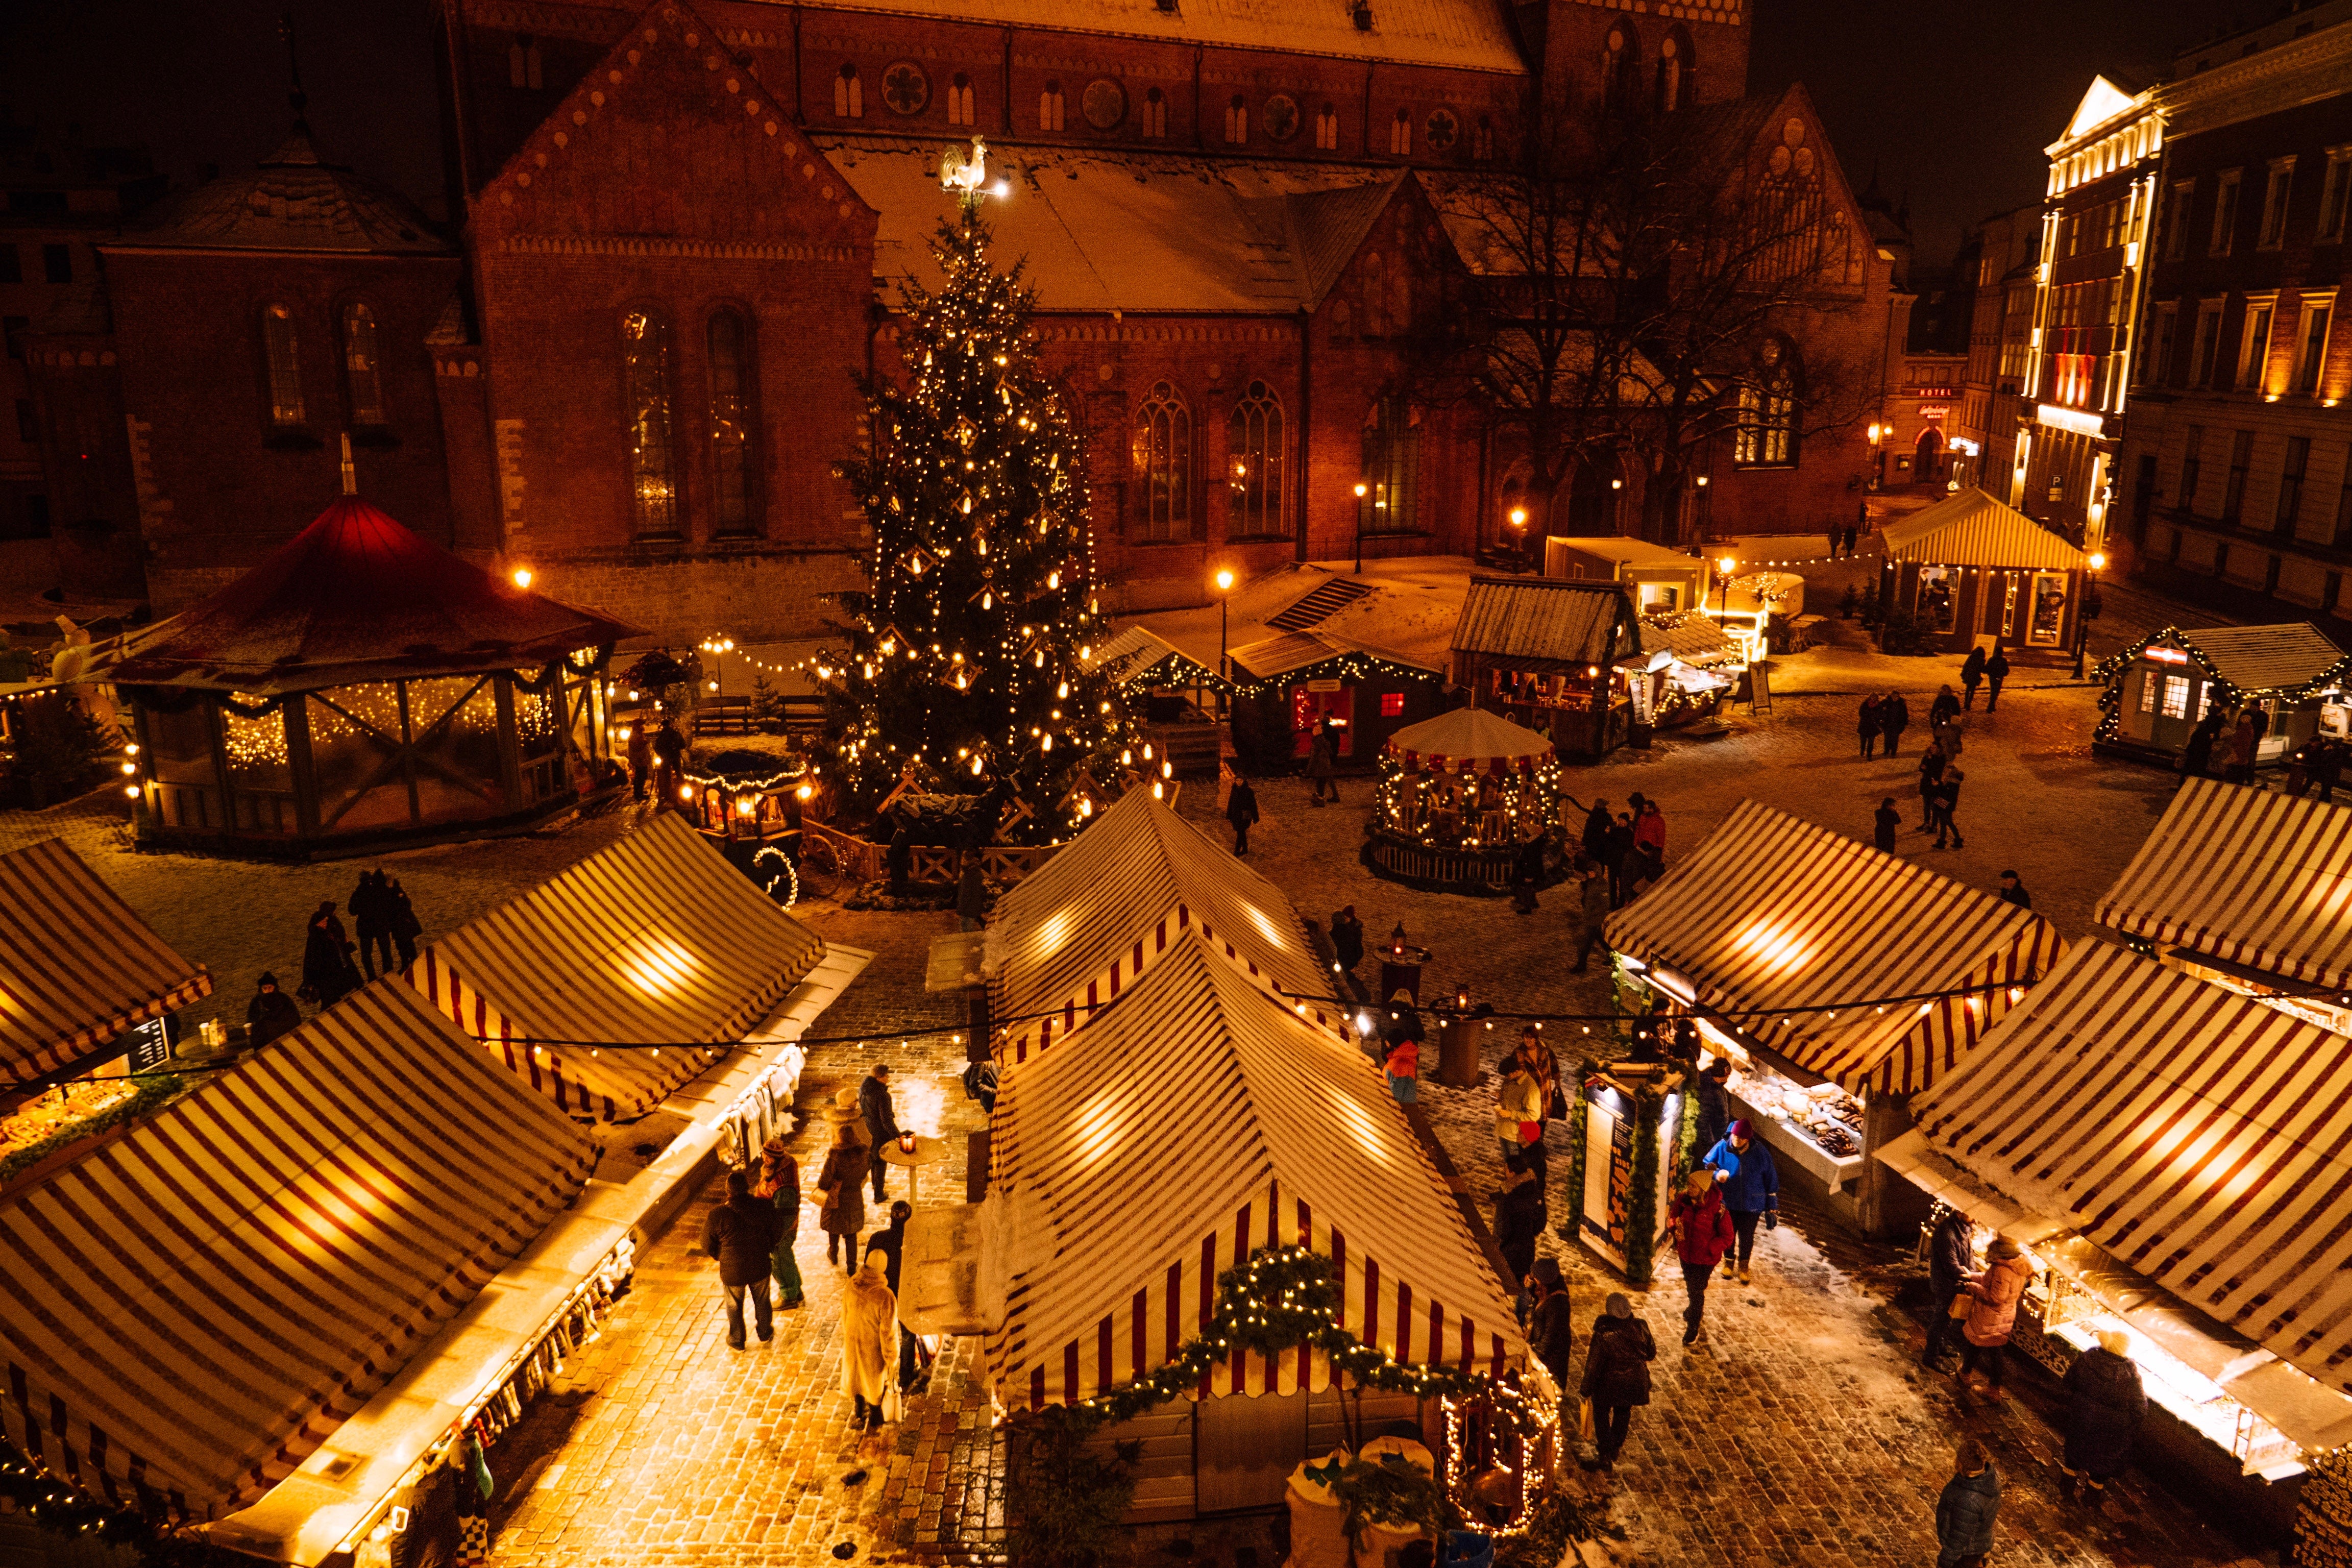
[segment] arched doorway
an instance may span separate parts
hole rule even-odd
[[[1941,464],[1943,439],[1938,429],[1931,426],[1921,432],[1916,444],[1913,469],[1914,483],[1921,484],[1939,484],[1942,480]]]

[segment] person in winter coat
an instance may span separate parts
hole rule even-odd
[[[1634,848],[1633,818],[1630,813],[1619,813],[1603,843],[1602,863],[1609,872],[1612,908],[1622,908],[1632,898],[1632,885],[1637,879],[1638,868]]]
[[[683,763],[688,752],[688,744],[672,721],[665,718],[651,739],[651,748],[657,761],[658,793],[656,805],[663,809],[676,808]]]
[[[264,973],[258,978],[257,993],[249,1001],[247,1012],[250,1046],[257,1049],[300,1026],[301,1016],[293,999],[280,991],[274,973]]]
[[[1929,717],[1931,731],[1940,731],[1958,718],[1961,710],[1960,700],[1948,685],[1943,685],[1931,703]]]
[[[2013,869],[2007,869],[2000,874],[1998,894],[2003,901],[2030,910],[2032,907],[2032,896],[2022,884],[2018,873]]]
[[[1939,1495],[1936,1511],[1936,1528],[1939,1550],[1935,1568],[1982,1568],[1990,1552],[2000,1494],[2000,1476],[1982,1443],[1972,1437],[1962,1439],[1958,1447],[1955,1472]]]
[[[1958,1331],[1950,1311],[1963,1289],[1973,1265],[1973,1224],[1965,1215],[1948,1207],[1937,1223],[1929,1241],[1928,1268],[1932,1314],[1922,1363],[1933,1370],[1946,1370],[1938,1365],[1948,1336]]]
[[[337,919],[332,900],[323,901],[311,918],[307,933],[303,973],[303,989],[323,1008],[331,1005],[358,986],[361,980],[350,958],[350,946],[341,921]]]
[[[883,1254],[869,1254],[844,1290],[842,1300],[843,1388],[854,1400],[853,1426],[860,1432],[877,1430],[884,1422],[884,1401],[892,1393],[897,1351],[897,1300],[887,1280],[887,1259]]]
[[[1577,955],[1574,972],[1585,973],[1592,949],[1599,947],[1606,954],[1605,926],[1611,908],[1608,871],[1595,859],[1580,855],[1576,865],[1580,906]]]
[[[1228,795],[1225,816],[1234,833],[1234,855],[1244,858],[1248,852],[1248,832],[1260,819],[1255,793],[1245,778],[1236,774]]]
[[[1516,1056],[1502,1064],[1496,1114],[1496,1136],[1506,1164],[1531,1147],[1540,1148],[1541,1125],[1546,1107],[1543,1095],[1524,1065]]]
[[[1871,760],[1874,757],[1876,745],[1883,732],[1882,699],[1876,696],[1865,696],[1860,704],[1857,714],[1857,727],[1862,760]]]
[[[1964,848],[1964,840],[1956,822],[1955,812],[1966,774],[1958,766],[1948,766],[1933,788],[1934,813],[1937,835],[1934,848],[1945,848],[1947,834],[1953,848]]]
[[[1342,973],[1351,976],[1362,962],[1364,954],[1363,925],[1351,904],[1334,913],[1330,921],[1329,932],[1337,962]]]
[[[644,801],[653,782],[654,758],[651,734],[645,723],[640,721],[629,727],[626,739],[626,759],[632,784],[632,799],[636,802]]]
[[[878,1154],[884,1144],[898,1138],[902,1131],[896,1120],[889,1081],[890,1070],[887,1063],[877,1063],[858,1088],[858,1107],[864,1117],[871,1148],[877,1155],[870,1163],[873,1196],[877,1201],[885,1197],[885,1166]]]
[[[1937,824],[1936,787],[1948,765],[1948,759],[1939,747],[1932,743],[1922,752],[1917,770],[1917,791],[1920,800],[1921,822],[1916,830],[1924,832],[1935,831]]]
[[[1510,880],[1515,910],[1521,915],[1533,914],[1539,907],[1537,895],[1544,872],[1545,852],[1542,838],[1531,828],[1529,837],[1523,841],[1515,854]]]
[[[2033,1274],[2032,1266],[2014,1241],[2000,1237],[1990,1245],[1988,1268],[1968,1279],[1963,1287],[1971,1301],[1962,1330],[1966,1342],[1957,1377],[1964,1380],[1980,1365],[1993,1397],[2000,1397],[2005,1346],[2013,1333],[2017,1308]]]
[[[779,1297],[777,1306],[782,1310],[796,1310],[803,1304],[803,1286],[794,1254],[802,1199],[799,1168],[782,1134],[771,1136],[762,1145],[760,1162],[751,1189],[753,1198],[771,1204],[776,1217],[776,1231],[771,1252],[770,1271]]]
[[[1702,1163],[1714,1173],[1737,1238],[1737,1277],[1741,1283],[1750,1282],[1749,1265],[1759,1219],[1769,1228],[1777,1228],[1778,1172],[1769,1147],[1755,1138],[1752,1126],[1743,1120],[1732,1121],[1726,1136],[1707,1152]],[[1734,1257],[1727,1251],[1722,1259],[1727,1279],[1735,1275]]]
[[[1311,740],[1306,775],[1312,781],[1311,805],[1318,807],[1324,805],[1327,788],[1331,805],[1339,803],[1336,782],[1337,739],[1329,721],[1326,720],[1318,725]]]
[[[1629,870],[1627,878],[1629,890],[1637,883],[1654,883],[1664,877],[1667,831],[1662,810],[1654,800],[1644,803],[1633,825],[1633,842],[1640,864],[1638,873]]]
[[[968,848],[963,853],[959,873],[957,909],[961,931],[976,931],[983,929],[989,905],[989,898],[982,856],[977,849]]]
[[[2221,710],[2215,708],[2196,724],[2183,748],[2178,769],[2181,780],[2204,777],[2209,772],[2211,755],[2224,719]]]
[[[2011,667],[2004,651],[1997,647],[1985,663],[1985,674],[1988,686],[1988,714],[1995,710],[2004,683],[2010,674]]]
[[[1580,839],[1584,853],[1598,862],[1601,861],[1608,837],[1615,820],[1605,799],[1596,798],[1595,803],[1588,812],[1581,831]]]
[[[2230,763],[2225,773],[2225,782],[2250,785],[2253,781],[2260,736],[2252,709],[2241,710],[2231,731]]]
[[[362,964],[368,980],[378,977],[377,959],[380,949],[384,973],[392,972],[392,910],[383,872],[379,871],[362,872],[358,884],[345,905],[356,931]]]
[[[1901,815],[1895,804],[1895,797],[1883,797],[1882,803],[1874,815],[1874,845],[1880,851],[1892,854],[1895,851]]]
[[[1886,742],[1886,757],[1893,758],[1898,754],[1901,733],[1909,724],[1910,717],[1907,703],[1899,692],[1890,691],[1882,701],[1879,711],[1881,729]]]
[[[1420,1051],[1419,1030],[1399,1032],[1393,1036],[1383,1034],[1382,1066],[1391,1097],[1401,1105],[1417,1103],[1418,1062]]]
[[[841,1262],[845,1240],[848,1271],[855,1273],[857,1264],[856,1243],[865,1221],[864,1184],[872,1157],[856,1123],[828,1111],[826,1115],[836,1122],[835,1142],[819,1174],[817,1188],[822,1195],[820,1215],[822,1228],[826,1232],[828,1263]],[[858,1116],[853,1109],[848,1116]]]
[[[1566,1393],[1572,1358],[1573,1334],[1570,1293],[1557,1258],[1542,1258],[1534,1260],[1528,1280],[1529,1305],[1526,1329],[1531,1351],[1551,1374],[1555,1387]]]
[[[1534,1269],[1536,1249],[1546,1214],[1545,1189],[1533,1163],[1517,1152],[1506,1160],[1506,1186],[1495,1195],[1495,1239],[1505,1261],[1524,1322],[1527,1284]]]
[[[2095,1509],[2099,1505],[2105,1483],[2123,1471],[2148,1405],[2137,1369],[2129,1356],[2129,1337],[2117,1329],[2099,1331],[2097,1346],[2080,1354],[2061,1381],[2068,1404],[2062,1468],[2070,1494],[2080,1487],[2080,1500]]]
[[[1964,710],[1972,710],[1979,685],[1985,678],[1987,657],[1981,646],[1971,647],[1962,665],[1960,678],[1964,692],[1962,706]]]
[[[1717,1057],[1694,1080],[1698,1125],[1697,1141],[1702,1147],[1711,1147],[1726,1134],[1730,1125],[1727,1086],[1730,1066],[1728,1059]]]
[[[1551,1107],[1560,1089],[1560,1072],[1557,1056],[1548,1045],[1538,1024],[1524,1024],[1513,1059],[1527,1073],[1535,1092],[1538,1129],[1535,1142],[1541,1148],[1545,1130],[1551,1117]]]
[[[415,912],[408,895],[397,878],[389,878],[386,888],[392,922],[392,934],[397,948],[400,966],[404,971],[414,963],[416,953],[416,944],[422,934],[422,925]]]
[[[906,1228],[913,1215],[912,1205],[906,1200],[898,1200],[889,1206],[889,1224],[868,1237],[864,1247],[868,1260],[878,1255],[885,1259],[885,1279],[894,1296],[899,1295]],[[903,1390],[912,1379],[918,1344],[913,1334],[901,1324],[898,1329],[898,1386]]]
[[[772,1202],[751,1197],[748,1174],[740,1170],[727,1173],[725,1202],[713,1209],[706,1224],[701,1251],[719,1261],[720,1283],[727,1300],[728,1344],[738,1351],[745,1348],[744,1300],[747,1291],[752,1299],[756,1331],[762,1343],[772,1341],[773,1334],[769,1281],[779,1220]]]
[[[1683,1188],[1669,1204],[1665,1237],[1671,1238],[1681,1265],[1688,1296],[1685,1314],[1686,1330],[1682,1342],[1685,1347],[1704,1340],[1704,1305],[1706,1291],[1714,1269],[1734,1242],[1735,1233],[1712,1170],[1702,1168],[1690,1172]]]
[[[1650,1403],[1652,1389],[1650,1364],[1657,1353],[1648,1323],[1634,1316],[1629,1299],[1621,1293],[1611,1293],[1591,1331],[1580,1392],[1594,1406],[1596,1468],[1611,1473],[1628,1435],[1633,1408]]]

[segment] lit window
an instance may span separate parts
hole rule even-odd
[[[863,118],[863,95],[862,81],[855,63],[845,63],[840,68],[835,81],[835,112],[838,118]]]
[[[668,357],[670,346],[667,323],[660,315],[635,310],[623,317],[624,356],[634,532],[640,536],[674,536],[679,532]]]
[[[1253,381],[1230,415],[1228,436],[1228,482],[1231,500],[1228,533],[1234,536],[1276,535],[1286,531],[1283,500],[1284,418],[1280,402],[1264,381]]]
[[[352,422],[360,425],[383,425],[385,421],[378,353],[377,325],[370,307],[355,302],[345,307],[342,317],[345,363]]]
[[[1039,100],[1039,129],[1043,132],[1059,132],[1065,128],[1065,99],[1059,80],[1049,80],[1041,93]]]
[[[968,73],[957,72],[952,76],[947,100],[948,117],[950,124],[971,125],[975,123],[972,84]]]
[[[1402,717],[1404,710],[1405,694],[1402,692],[1381,693],[1381,712],[1382,717],[1389,718]]]
[[[2245,309],[2236,385],[2241,390],[2259,390],[2262,384],[2271,336],[2273,310],[2271,302],[2249,300]]]
[[[1360,500],[1360,529],[1366,533],[1413,532],[1419,524],[1417,479],[1420,413],[1402,396],[1391,395],[1374,404],[1365,425],[1363,452],[1363,492]]]
[[[1315,145],[1319,150],[1337,150],[1339,136],[1339,121],[1335,105],[1326,102],[1317,114]]]
[[[1137,416],[1133,454],[1138,483],[1139,538],[1153,542],[1181,541],[1190,537],[1189,483],[1190,416],[1182,398],[1169,382],[1156,382]]]
[[[298,334],[289,307],[275,303],[265,309],[263,319],[266,358],[272,422],[282,426],[303,424],[306,415],[299,369]]]
[[[2332,315],[2333,295],[2305,300],[2295,389],[2299,394],[2313,395],[2319,391],[2326,362]]]
[[[708,334],[710,374],[711,509],[714,531],[722,535],[753,532],[751,494],[753,418],[751,404],[749,334],[742,316],[724,310],[711,317]]]
[[[2160,711],[2163,717],[2177,719],[2186,718],[2189,690],[2190,683],[2188,678],[2183,676],[2168,676],[2163,679],[2164,687]]]
[[[1752,467],[1785,467],[1795,463],[1798,405],[1794,374],[1784,346],[1776,340],[1766,343],[1757,374],[1744,381],[1739,388],[1733,458],[1738,465]]]
[[[2143,671],[2139,710],[2145,713],[2156,712],[2163,678],[2152,671]]]
[[[1142,121],[1142,133],[1147,139],[1163,139],[1167,132],[1167,104],[1165,96],[1160,89],[1153,88],[1147,90],[1145,97]]]

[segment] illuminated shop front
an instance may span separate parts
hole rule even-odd
[[[2352,1443],[2352,1372],[2344,1356],[2342,1195],[2334,1178],[2352,1156],[2341,1110],[2352,1092],[2352,1038],[2108,942],[2075,947],[1958,1068],[1913,1101],[1916,1128],[1879,1154],[1925,1193],[2027,1247],[2042,1274],[2021,1307],[2015,1346],[2058,1373],[2105,1328],[2126,1331],[2151,1403],[2174,1419],[2232,1500],[2283,1513],[2282,1500],[2231,1479],[2291,1480],[2314,1458]]]
[[[433,545],[355,496],[345,494],[293,540],[231,585],[161,626],[105,675],[129,699],[140,747],[137,826],[142,843],[301,858],[364,852],[394,845],[525,829],[617,783],[605,716],[605,667],[613,645],[635,628],[531,592]]]
[[[1546,881],[1560,870],[1566,846],[1559,831],[1560,772],[1554,745],[1548,738],[1485,710],[1462,708],[1391,735],[1381,759],[1372,824],[1363,852],[1364,864],[1379,875],[1438,890],[1496,894],[1507,890],[1526,842],[1542,842]]]
[[[1295,773],[1305,766],[1318,729],[1328,721],[1333,727],[1337,763],[1342,772],[1378,753],[1394,731],[1436,714],[1446,700],[1443,673],[1395,652],[1310,628],[1255,641],[1231,650],[1231,736],[1243,771],[1260,776]]]
[[[2342,741],[2352,737],[2352,658],[2308,622],[2269,626],[2184,628],[2168,626],[2100,664],[2102,717],[2094,743],[2102,752],[2175,766],[2195,727],[2217,708],[2226,714],[2248,707],[2263,714],[2264,729],[2257,748],[2257,766],[2281,763],[2294,750],[2322,732]],[[2227,731],[2214,746],[2214,766],[2228,758]]]
[[[1969,489],[1885,527],[1881,534],[1886,554],[1880,579],[1880,603],[1889,613],[1912,616],[1920,650],[1964,654],[1971,647],[2045,650],[2054,657],[2074,649],[2091,559],[2063,538],[1977,489]]]
[[[1642,651],[1642,635],[1627,586],[1612,582],[1474,576],[1454,633],[1453,681],[1471,693],[1471,706],[1497,711],[1517,724],[1549,738],[1562,756],[1596,759],[1629,741],[1634,722],[1633,677],[1619,662]]]
[[[1798,1173],[1828,1209],[1870,1236],[1894,1235],[1916,1220],[1925,1205],[1869,1163],[1872,1152],[1910,1127],[1910,1100],[1950,1071],[2064,950],[2054,928],[2029,910],[1750,800],[1638,900],[1611,916],[1604,931],[1621,976],[1620,994],[1644,997],[1669,1016],[1689,1019],[1698,1034],[1696,1066],[1719,1057],[1733,1064],[1734,1114],[1749,1117],[1779,1159],[1785,1178]]]

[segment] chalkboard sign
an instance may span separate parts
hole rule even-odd
[[[1750,699],[1751,713],[1768,713],[1771,711],[1772,702],[1769,679],[1769,665],[1761,660],[1750,666]]]
[[[173,1041],[176,1037],[175,1016],[168,1014],[133,1027],[118,1038],[118,1045],[123,1047],[129,1058],[128,1069],[133,1074],[152,1072],[165,1065],[170,1060]]]

